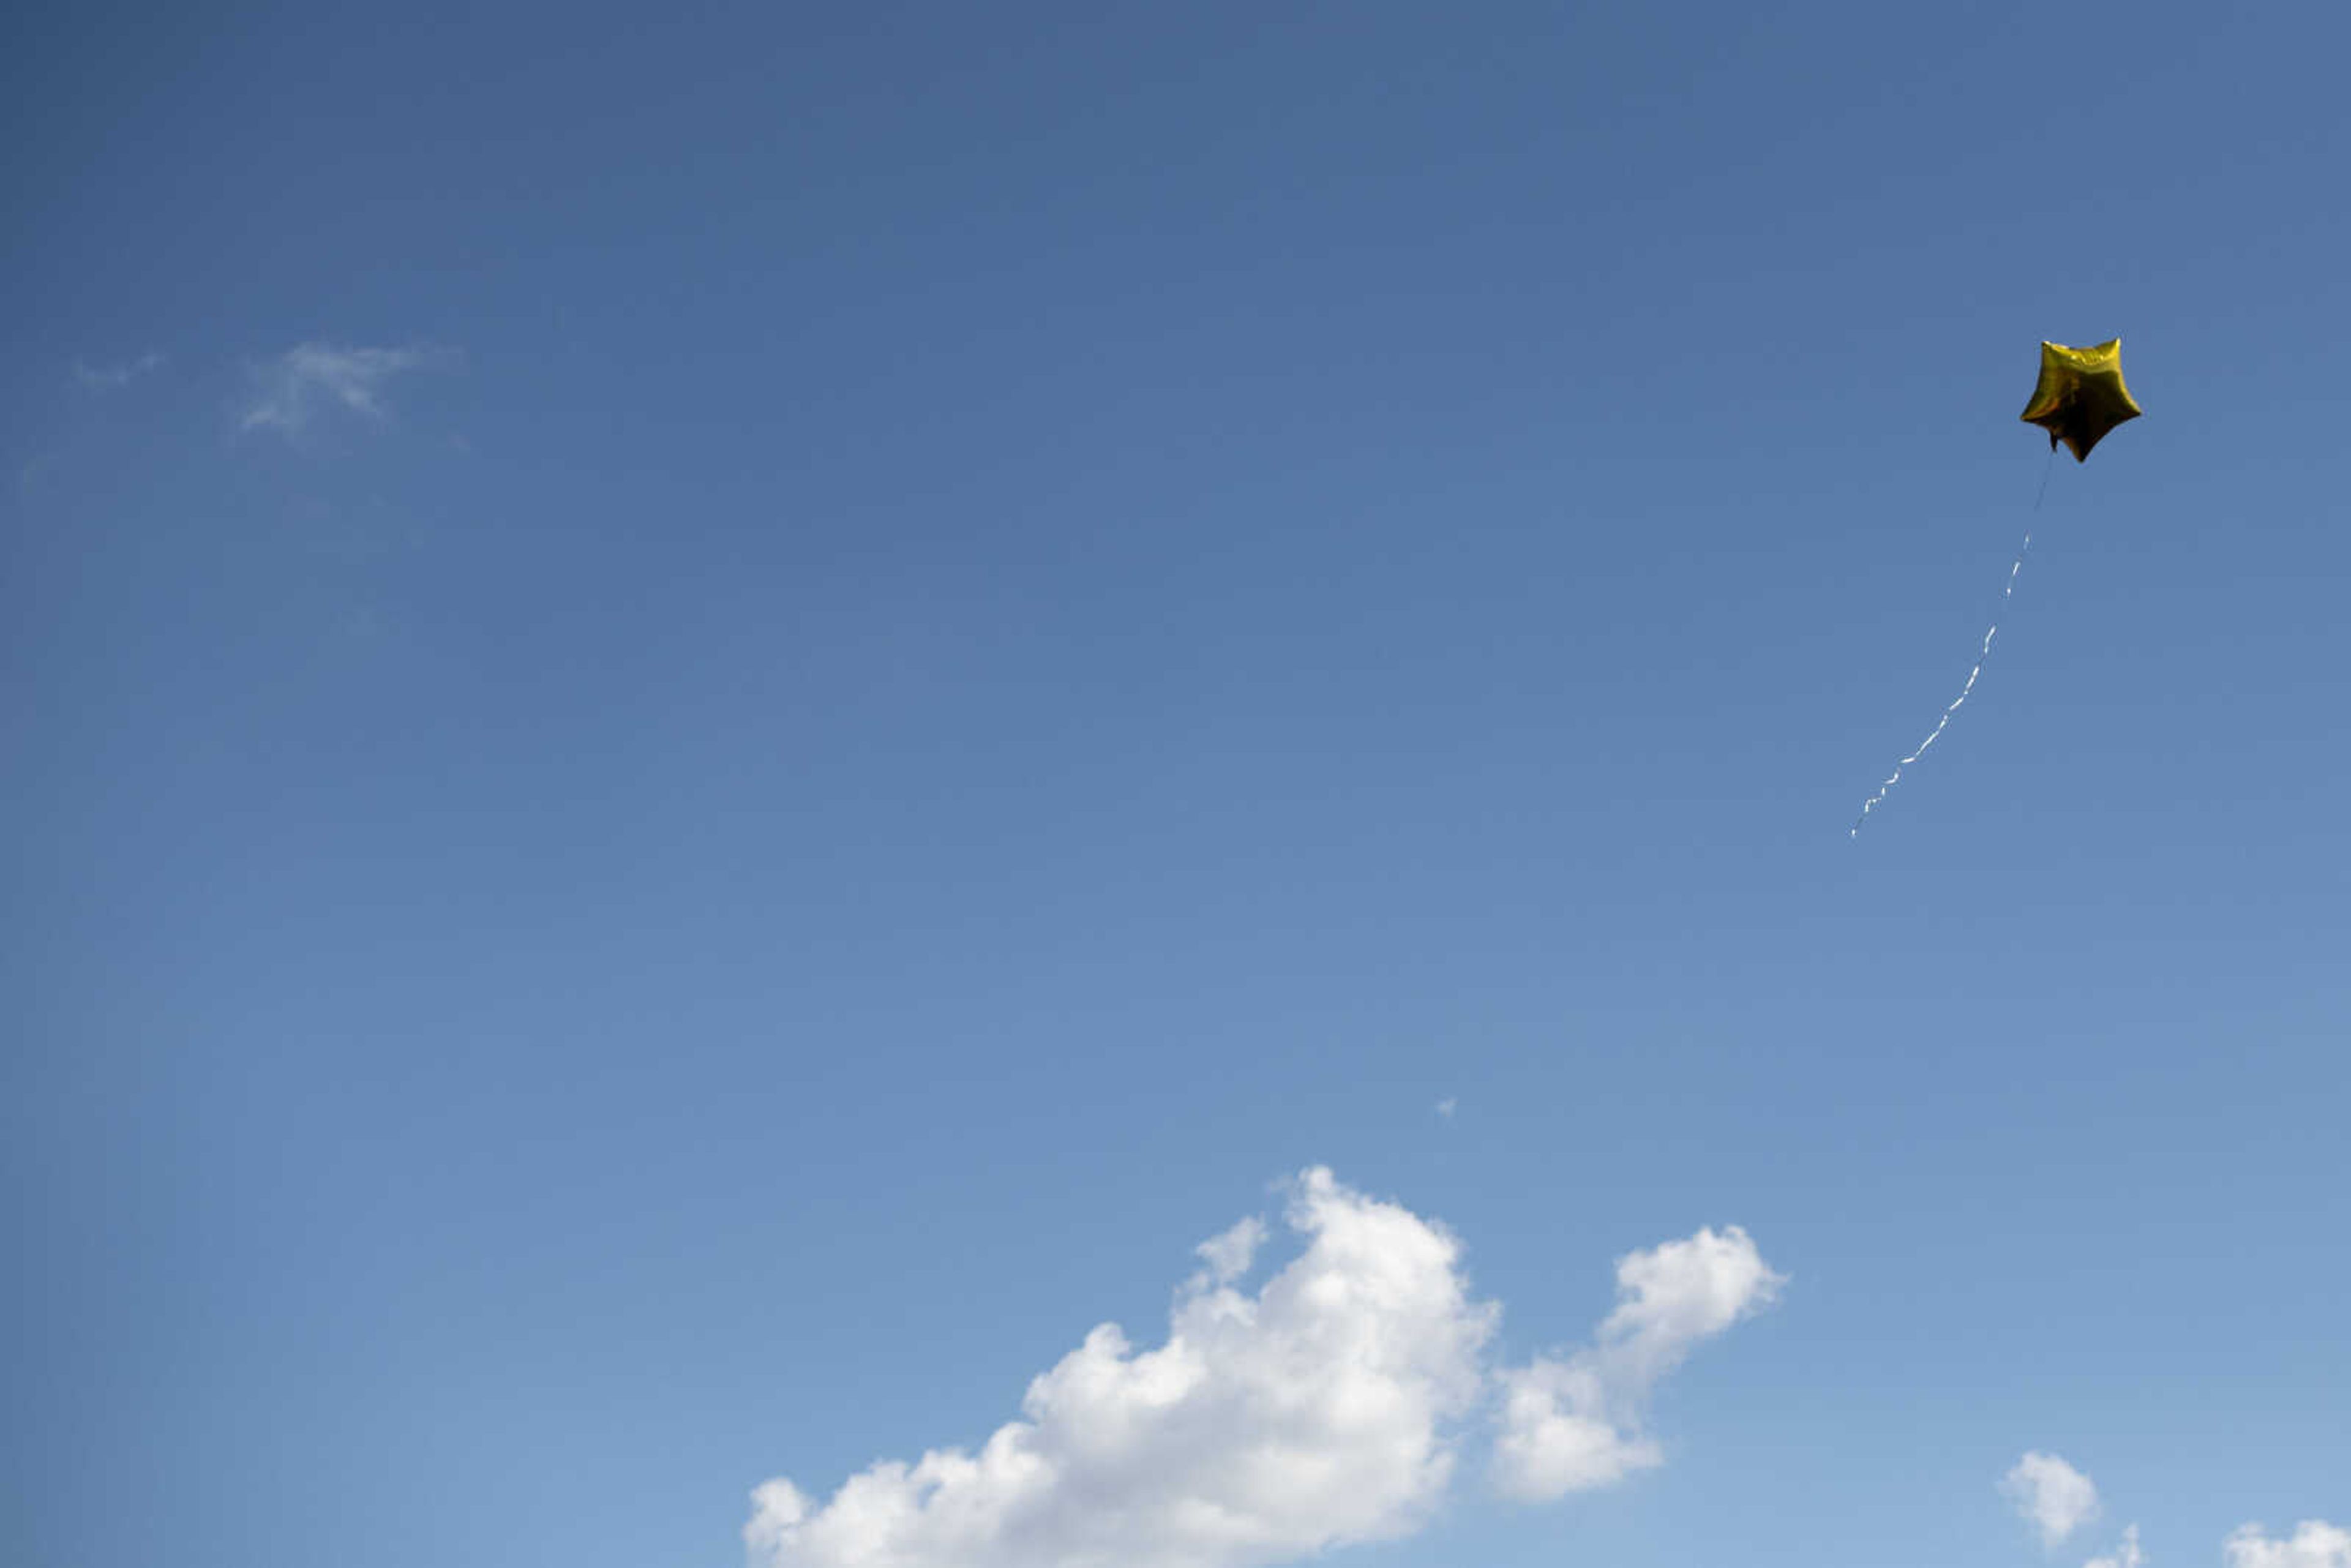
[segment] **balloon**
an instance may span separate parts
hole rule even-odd
[[[2081,463],[2105,434],[2143,412],[2125,385],[2119,365],[2119,338],[2090,348],[2073,348],[2043,340],[2039,381],[2022,419],[2047,430],[2053,450],[2062,440]]]

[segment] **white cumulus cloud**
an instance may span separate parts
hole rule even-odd
[[[2053,1547],[2097,1514],[2099,1505],[2095,1489],[2090,1479],[2057,1455],[2030,1450],[2001,1478],[2001,1490],[2020,1514],[2037,1528],[2046,1547]]]
[[[1733,1226],[1630,1254],[1617,1262],[1618,1304],[1600,1327],[1593,1345],[1568,1357],[1541,1357],[1498,1375],[1504,1401],[1495,1454],[1495,1482],[1508,1494],[1527,1500],[1550,1500],[1571,1491],[1601,1487],[1662,1462],[1662,1450],[1643,1432],[1651,1391],[1699,1342],[1713,1337],[1771,1301],[1785,1280],[1769,1268],[1744,1230]]]
[[[1253,1295],[1236,1287],[1268,1236],[1262,1222],[1247,1219],[1197,1249],[1206,1266],[1178,1291],[1165,1343],[1141,1350],[1108,1323],[1029,1385],[1020,1417],[999,1427],[976,1450],[934,1448],[916,1460],[873,1463],[820,1502],[783,1478],[757,1488],[744,1537],[753,1561],[778,1568],[1244,1568],[1298,1560],[1334,1545],[1402,1537],[1421,1526],[1450,1490],[1470,1422],[1513,1377],[1488,1364],[1499,1308],[1470,1293],[1458,1240],[1435,1222],[1351,1189],[1318,1167],[1292,1185],[1285,1218],[1302,1249]],[[1626,1299],[1602,1328],[1597,1351],[1625,1390],[1662,1374],[1687,1343],[1738,1316],[1772,1278],[1756,1259],[1741,1290],[1736,1260],[1753,1247],[1736,1231],[1698,1236],[1626,1259],[1618,1270]]]
[[[381,419],[388,413],[382,397],[385,384],[397,375],[439,362],[447,356],[431,349],[346,347],[307,341],[254,370],[259,390],[241,422],[246,429],[273,429],[289,434],[305,427],[321,408],[339,407],[369,418]]]
[[[2231,1533],[2223,1545],[2229,1568],[2351,1568],[2351,1531],[2320,1520],[2301,1521],[2291,1537],[2270,1539],[2260,1523],[2246,1523]]]
[[[1021,1419],[1000,1427],[976,1453],[934,1449],[915,1463],[883,1462],[851,1479],[820,1508],[783,1479],[759,1488],[745,1538],[755,1552],[782,1568],[1192,1568],[1278,1562],[1336,1543],[1403,1535],[1418,1524],[1446,1490],[1456,1458],[1447,1427],[1472,1408],[1480,1392],[1480,1356],[1497,1313],[1470,1297],[1458,1270],[1459,1245],[1441,1228],[1396,1206],[1367,1199],[1317,1168],[1298,1182],[1286,1218],[1307,1241],[1302,1253],[1252,1298],[1224,1283],[1247,1264],[1259,1233],[1249,1222],[1202,1247],[1210,1269],[1178,1297],[1165,1344],[1137,1352],[1114,1325],[1103,1325],[1028,1389]]]

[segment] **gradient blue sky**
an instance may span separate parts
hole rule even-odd
[[[2351,15],[2337,5],[1301,6],[378,7],[51,7],[11,18],[0,56],[5,840],[0,1560],[29,1565],[735,1564],[747,1489],[781,1473],[820,1496],[874,1458],[980,1440],[1096,1322],[1155,1341],[1190,1251],[1308,1164],[1453,1227],[1514,1355],[1578,1339],[1608,1307],[1613,1259],[1705,1225],[1743,1224],[1789,1286],[1673,1382],[1656,1416],[1668,1463],[1621,1487],[1523,1509],[1468,1484],[1423,1534],[1330,1559],[1379,1568],[1741,1562],[1933,1567],[2044,1561],[1992,1483],[2027,1447],[2078,1463],[2161,1568],[2214,1563],[2237,1524],[2351,1515],[2351,1186],[2343,454]],[[2010,622],[1974,701],[1855,843],[1846,823],[1963,676],[2046,461],[2022,407],[2039,342],[2113,337],[2147,416],[2054,475]],[[300,344],[389,350],[365,408],[283,400]]]

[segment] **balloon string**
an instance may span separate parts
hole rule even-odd
[[[1872,797],[1865,801],[1849,831],[1849,838],[1855,838],[1873,809],[1885,800],[1890,789],[1901,779],[1904,769],[1915,764],[1944,732],[1955,713],[1967,700],[1985,666],[2032,539],[2032,528],[2030,523],[2003,585],[1992,622],[1984,635],[1978,654],[1959,693],[1942,712],[1931,732],[1908,756],[1902,758]],[[2053,443],[2034,500],[2032,515],[2036,521],[2053,469],[2056,448]]]

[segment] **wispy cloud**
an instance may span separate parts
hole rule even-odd
[[[150,351],[134,360],[118,365],[95,366],[77,358],[72,366],[74,380],[85,391],[101,392],[118,390],[161,368],[164,361],[161,353]]]
[[[1487,1360],[1499,1307],[1474,1297],[1460,1269],[1460,1244],[1437,1223],[1353,1190],[1319,1167],[1293,1184],[1285,1219],[1303,1249],[1253,1294],[1240,1287],[1268,1231],[1249,1218],[1199,1247],[1205,1266],[1178,1291],[1165,1343],[1138,1351],[1110,1323],[1029,1384],[1020,1418],[1002,1426],[977,1450],[935,1448],[914,1462],[878,1461],[819,1502],[782,1478],[758,1487],[744,1539],[755,1561],[786,1568],[1245,1568],[1298,1560],[1341,1544],[1403,1537],[1423,1526],[1454,1483],[1466,1423],[1518,1377]],[[1594,1356],[1614,1395],[1638,1397],[1690,1344],[1755,1305],[1773,1281],[1741,1232],[1707,1232],[1627,1258],[1618,1268],[1625,1300],[1599,1331]],[[1554,1496],[1565,1488],[1529,1487],[1528,1496]]]
[[[1440,1118],[1450,1120],[1454,1117],[1458,1109],[1458,1099],[1454,1097],[1446,1097],[1435,1103],[1434,1110]]]
[[[2001,1490],[2020,1515],[2036,1526],[2045,1547],[2053,1548],[2097,1514],[2099,1505],[2096,1489],[2088,1477],[2055,1454],[2030,1450],[2001,1478]]]
[[[452,356],[445,350],[422,347],[374,348],[306,342],[254,369],[258,393],[242,419],[242,428],[274,430],[289,434],[302,430],[322,410],[341,409],[374,421],[389,417],[383,391],[392,379],[406,372],[446,362]]]

